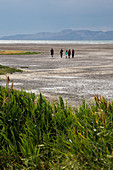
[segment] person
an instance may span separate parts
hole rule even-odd
[[[65,56],[67,60],[68,52],[66,49]]]
[[[68,58],[70,58],[71,52],[71,50],[69,48],[68,54]]]
[[[61,59],[63,55],[63,48],[62,50],[61,48],[60,53]]]
[[[53,57],[54,53],[53,47],[50,51],[51,53],[51,57]]]
[[[74,58],[74,52],[75,52],[73,48],[72,50],[72,58]]]

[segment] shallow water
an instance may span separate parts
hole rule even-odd
[[[0,40],[0,44],[113,44],[113,40],[103,40],[105,41],[101,40],[96,41],[94,40],[87,41],[83,40],[75,40],[77,41],[72,40],[68,41],[69,40],[62,41],[64,40]]]

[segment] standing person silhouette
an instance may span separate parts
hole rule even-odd
[[[70,59],[71,51],[69,48],[68,55],[69,60]]]
[[[74,58],[74,53],[75,53],[74,49],[72,49],[72,58]]]
[[[68,50],[66,50],[65,54],[66,60],[68,55]]]
[[[53,57],[54,53],[53,47],[50,51],[51,53],[51,57]]]
[[[63,55],[63,48],[62,50],[61,48],[60,53],[61,59]]]

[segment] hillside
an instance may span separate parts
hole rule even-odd
[[[34,34],[20,34],[8,36],[1,37],[0,40],[113,40],[113,31],[107,31],[105,32],[101,31],[97,31],[81,30],[77,30],[65,29],[67,30],[63,30],[60,32],[53,33],[47,32],[41,32]]]

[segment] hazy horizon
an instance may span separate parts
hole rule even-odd
[[[113,18],[112,20],[113,12],[113,0],[84,0],[86,1],[80,0],[37,0],[39,1],[33,0],[0,0],[0,19],[1,23],[0,28],[0,37],[9,35],[22,34],[34,34],[40,32],[59,32],[63,30],[64,29],[83,30],[104,31],[112,31],[113,29]]]
[[[23,35],[31,35],[41,33],[59,33],[66,30],[79,31],[92,31],[97,32],[95,31],[100,31],[104,32],[113,31],[113,30],[109,30],[105,31],[101,30],[95,30],[91,29],[93,30],[88,29],[90,30],[86,29],[81,30],[83,29],[73,29],[69,28],[65,29],[65,28],[59,31],[42,31],[31,33],[22,33],[10,34],[2,36],[0,36],[1,39],[1,37],[10,36]]]

